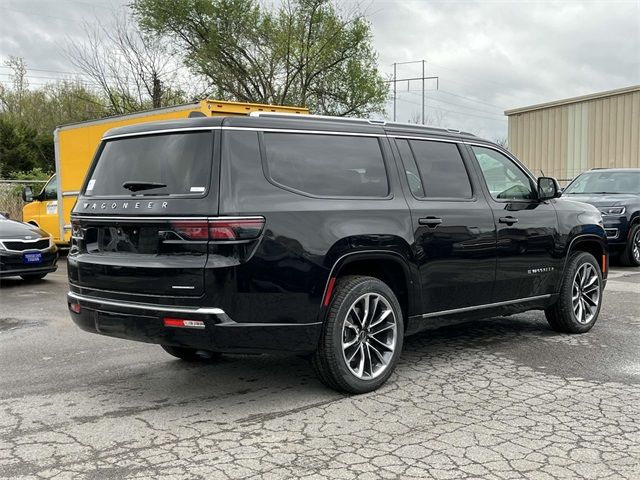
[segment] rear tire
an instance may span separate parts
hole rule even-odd
[[[330,388],[343,392],[358,394],[372,391],[384,384],[393,372],[402,349],[404,330],[402,309],[393,291],[383,282],[376,278],[363,276],[346,276],[339,279],[329,308],[318,348],[312,359],[312,363],[317,374],[321,381]]]
[[[212,361],[220,358],[221,354],[216,352],[201,350],[185,347],[179,347],[164,345],[160,345],[164,350],[171,355],[182,360],[190,362],[195,362]]]
[[[556,331],[566,333],[584,333],[590,330],[597,320],[602,303],[603,293],[603,282],[600,267],[596,260],[589,252],[575,252],[569,259],[564,274],[559,296],[556,302],[545,310],[545,314],[550,327]]]
[[[636,267],[640,266],[640,223],[636,223],[631,229],[628,242],[620,256],[620,260],[623,265]]]
[[[37,274],[28,274],[20,275],[21,278],[26,281],[34,281],[43,279],[48,273],[41,273]]]

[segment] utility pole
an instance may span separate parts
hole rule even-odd
[[[421,123],[425,125],[425,103],[426,97],[425,80],[436,80],[436,89],[438,89],[439,77],[435,76],[429,77],[425,76],[426,70],[426,60],[419,60],[421,61],[393,62],[393,79],[388,81],[388,83],[393,83],[393,121],[396,121],[397,113],[397,83],[406,81],[408,90],[411,81],[415,81],[420,80],[422,83],[422,102]],[[422,67],[422,74],[420,77],[400,78],[397,77],[397,69],[398,65],[418,64],[416,63],[421,63]]]
[[[397,65],[395,62],[393,65],[394,72],[393,79],[393,120],[395,123],[396,119],[396,99],[397,91],[396,87],[397,79]]]
[[[422,125],[426,124],[425,123],[425,61],[424,59],[420,62],[422,62],[422,114],[421,112]]]

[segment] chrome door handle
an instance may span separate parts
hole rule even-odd
[[[509,225],[510,225],[514,224],[518,222],[518,219],[514,217],[510,216],[505,216],[507,217],[500,217],[499,219],[499,223],[503,223]]]
[[[425,225],[431,228],[435,228],[438,225],[442,223],[442,219],[437,217],[432,216],[428,216],[428,217],[419,218],[419,224],[421,225]]]

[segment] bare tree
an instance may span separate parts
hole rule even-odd
[[[0,84],[0,111],[8,113],[17,117],[21,117],[24,109],[24,100],[25,96],[28,92],[27,68],[23,58],[20,57],[10,56],[8,60],[4,62],[5,66],[9,67],[11,70],[10,78],[12,83],[12,88],[9,89]]]
[[[502,147],[506,149],[508,148],[508,141],[507,137],[503,136],[502,136],[495,138],[495,143]]]
[[[182,65],[182,59],[178,59],[171,55],[166,40],[161,37],[151,37],[143,33],[123,15],[114,14],[112,23],[97,22],[93,24],[85,24],[86,39],[80,43],[67,42],[66,53],[72,63],[93,81],[105,97],[113,113],[120,114],[178,104],[194,98],[199,92],[183,80],[193,78]]]

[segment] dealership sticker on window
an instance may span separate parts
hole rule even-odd
[[[49,214],[53,215],[57,214],[57,201],[51,201],[53,202],[48,202],[46,205],[46,213]]]
[[[95,184],[95,179],[91,179],[88,183],[86,190],[88,191],[92,190]]]
[[[190,192],[195,193],[201,193],[205,191],[205,187],[191,187],[190,190]]]

